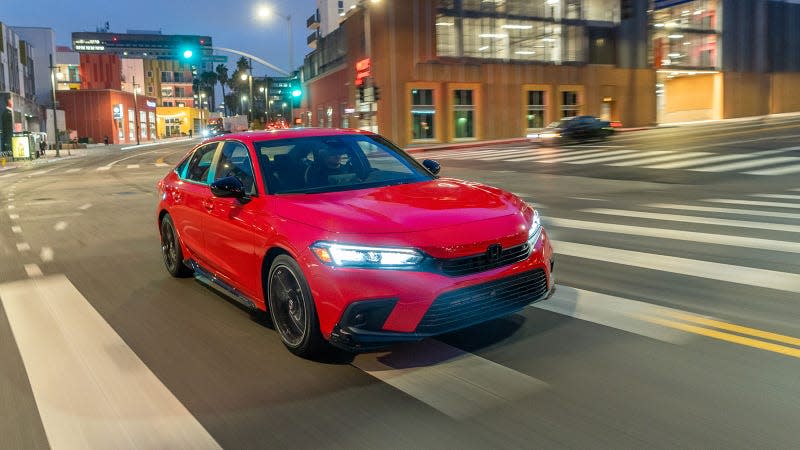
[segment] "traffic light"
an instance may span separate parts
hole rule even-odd
[[[358,92],[359,100],[362,104],[363,103],[365,102],[365,89],[363,85],[358,88]]]
[[[301,102],[303,95],[303,91],[302,86],[299,79],[296,78],[292,80],[290,90],[291,100],[294,108],[298,108],[301,106]]]
[[[178,48],[178,56],[180,60],[187,63],[194,64],[198,62],[202,53],[193,45],[187,45],[182,47]]]
[[[621,0],[621,20],[625,20],[633,18],[635,11],[634,0]]]
[[[376,102],[380,100],[380,88],[376,85],[374,85],[373,88],[373,93],[374,101]]]

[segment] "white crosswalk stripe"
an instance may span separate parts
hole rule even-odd
[[[800,209],[800,204],[777,202],[755,201],[750,200],[728,199],[706,199],[702,201],[715,203],[734,204],[740,205],[755,206],[761,206],[781,208],[791,208]]]
[[[800,200],[800,195],[780,194],[754,194],[750,196],[757,197],[777,199]]]
[[[678,222],[703,224],[743,228],[747,228],[800,233],[800,225],[792,225],[750,221],[721,219],[709,217],[702,217],[682,215],[654,213],[635,211],[612,209],[595,208],[580,210],[583,212],[616,216]]]
[[[747,153],[714,153],[705,151],[643,150],[614,146],[585,145],[585,146],[532,148],[528,147],[507,147],[471,150],[445,150],[414,154],[417,159],[434,159],[468,161],[503,162],[535,162],[545,164],[561,163],[587,165],[596,164],[620,167],[638,167],[663,170],[685,170],[716,173],[725,172],[737,172],[755,175],[786,175],[800,172],[800,157],[788,156],[773,156],[797,149],[793,147]]]
[[[744,216],[747,215],[763,217],[794,219],[800,219],[800,214],[796,213],[777,212],[757,210],[714,207],[675,204],[661,203],[645,204],[646,207],[687,211],[709,212]]]

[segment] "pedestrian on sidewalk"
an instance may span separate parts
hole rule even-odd
[[[37,153],[37,157],[45,156],[46,144],[43,139],[39,144],[39,152]]]
[[[104,143],[107,147],[109,144],[109,137],[106,135],[104,138]]]

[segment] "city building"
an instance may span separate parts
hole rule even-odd
[[[14,133],[37,132],[41,131],[41,113],[40,108],[36,101],[35,78],[34,49],[32,45],[23,39],[10,27],[0,22],[0,152],[11,152],[12,138]]]
[[[620,122],[627,127],[649,126],[658,122],[737,117],[800,110],[796,61],[800,18],[798,5],[788,1],[682,0],[410,0],[405,2],[359,1],[338,28],[319,38],[314,51],[305,57],[303,72],[307,96],[303,112],[305,124],[317,126],[346,126],[377,130],[402,145],[515,138],[563,117],[586,114]]]
[[[98,32],[77,32],[72,34],[74,49],[84,55],[116,55],[121,61],[120,71],[121,89],[130,92],[134,89],[134,81],[144,95],[154,98],[157,105],[157,124],[156,131],[159,138],[199,133],[203,127],[201,121],[209,115],[205,105],[215,105],[213,89],[202,93],[196,91],[194,81],[202,71],[213,71],[214,63],[227,61],[226,57],[213,55],[212,38],[208,36],[182,35],[165,35],[158,31],[130,31],[126,33]]]
[[[326,36],[338,28],[340,23],[346,18],[348,11],[356,8],[359,0],[316,0],[317,7],[315,13],[306,20],[307,28],[312,30],[307,40],[310,47],[315,48],[318,38]]]
[[[35,93],[36,102],[40,105],[47,106],[52,106],[52,85],[50,65],[51,61],[55,62],[56,56],[55,31],[51,28],[41,27],[17,27],[15,25],[12,29],[19,37],[33,47],[33,64],[34,84],[33,89]]]
[[[56,65],[55,72],[57,86],[57,90],[75,90],[80,89],[81,80],[80,77],[80,54],[73,51],[70,47],[64,46],[57,46],[55,60]]]

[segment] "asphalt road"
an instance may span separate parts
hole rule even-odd
[[[440,160],[444,175],[489,183],[510,190],[538,206],[554,241],[558,290],[553,298],[510,317],[433,340],[356,357],[336,353],[322,363],[298,359],[285,350],[270,325],[193,280],[173,280],[163,268],[155,223],[155,183],[191,146],[187,142],[86,156],[40,167],[0,173],[0,448],[67,448],[111,443],[120,448],[631,448],[798,448],[800,439],[800,118],[777,119],[661,129],[622,134],[602,142],[559,149],[522,144],[415,154]]]

